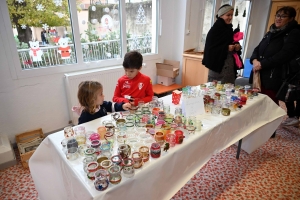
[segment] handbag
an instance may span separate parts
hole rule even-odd
[[[286,78],[283,82],[281,86],[276,94],[276,99],[280,100],[281,101],[285,101],[283,102],[289,101],[289,95],[292,90],[294,90],[294,88],[295,86],[290,84],[293,79],[299,74],[299,70],[298,72],[293,75],[293,76]]]
[[[258,89],[260,93],[261,89],[261,85],[260,72],[258,71],[255,72],[253,72],[253,84],[252,82],[253,86],[251,87]]]

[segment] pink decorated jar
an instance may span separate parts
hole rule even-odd
[[[161,154],[161,146],[157,143],[152,143],[150,150],[150,154],[152,158],[159,158]]]

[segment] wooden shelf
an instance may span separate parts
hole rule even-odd
[[[169,86],[165,86],[160,84],[156,84],[152,86],[153,90],[154,93],[158,95],[165,93],[170,92],[177,89],[181,89],[182,87],[182,85],[174,84]]]

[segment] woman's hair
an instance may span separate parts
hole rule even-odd
[[[283,13],[288,15],[290,19],[291,18],[295,18],[296,16],[296,12],[295,8],[294,8],[290,6],[285,6],[283,7],[278,10],[277,10],[276,14],[281,13],[279,12],[283,12]]]
[[[127,53],[126,52],[123,63],[123,67],[126,69],[140,69],[142,65],[143,59],[143,57],[139,52],[135,51],[131,51]]]
[[[84,107],[84,110],[92,114],[95,113],[96,107],[95,103],[97,96],[97,91],[101,90],[99,89],[103,90],[103,88],[102,84],[96,81],[84,81],[79,84],[77,97],[81,106]]]

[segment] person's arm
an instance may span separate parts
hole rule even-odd
[[[121,96],[121,87],[122,87],[119,80],[118,80],[114,93],[114,95],[112,101],[115,102],[121,103],[122,102],[128,103],[129,101],[129,100]]]
[[[131,104],[130,103],[126,103],[120,102],[122,103],[115,103],[114,106],[114,110],[115,112],[129,110],[129,109],[131,106]]]

